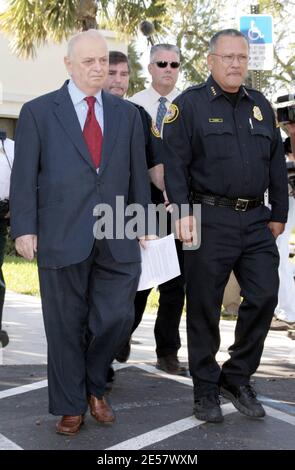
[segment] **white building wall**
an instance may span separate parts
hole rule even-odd
[[[58,45],[51,43],[39,48],[37,51],[36,59],[21,59],[11,53],[9,46],[9,40],[0,33],[0,56],[1,60],[0,71],[0,118],[17,118],[21,108],[24,103],[36,97],[59,88],[68,77],[63,61],[66,51],[66,42]],[[108,43],[109,50],[118,50],[125,53],[127,52],[127,45],[121,41],[117,39],[116,34],[110,31],[103,31]]]

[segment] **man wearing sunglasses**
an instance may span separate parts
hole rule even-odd
[[[207,63],[211,74],[206,83],[191,87],[176,99],[174,103],[179,113],[177,118],[165,124],[163,140],[167,148],[167,158],[165,153],[165,181],[169,200],[179,207],[190,202],[201,204],[202,218],[201,224],[202,240],[199,249],[184,250],[184,269],[186,280],[188,345],[190,371],[193,379],[195,404],[194,413],[197,419],[216,423],[224,421],[219,400],[219,392],[233,403],[240,412],[252,418],[261,418],[266,414],[249,380],[259,366],[265,340],[277,302],[279,258],[275,240],[284,229],[288,211],[287,174],[281,137],[271,105],[259,91],[243,86],[247,72],[249,49],[247,39],[237,30],[230,29],[217,32],[211,40]],[[234,344],[229,349],[230,358],[220,366],[216,360],[220,342],[219,322],[222,298],[225,286],[233,269],[240,285],[243,301],[239,309],[235,332]],[[193,215],[180,217],[176,224],[179,237],[191,249],[196,238],[196,220]],[[263,194],[268,189],[271,209],[263,205]]]
[[[180,50],[176,45],[164,44],[156,44],[151,49],[148,69],[152,79],[150,87],[132,96],[129,101],[141,106],[148,112],[152,119],[152,133],[157,137],[158,147],[162,147],[161,136],[164,122],[171,114],[170,106],[172,102],[180,93],[176,86],[180,69]],[[157,368],[171,374],[180,375],[187,375],[187,369],[179,363],[177,354],[180,347],[179,325],[184,303],[184,280],[182,275],[159,286],[160,298],[154,332],[156,342]],[[164,170],[163,163],[159,163],[149,170],[152,183],[151,190],[153,203],[157,204],[164,203],[168,204],[164,184]],[[134,331],[141,321],[150,291],[150,290],[137,292],[135,299],[135,321],[132,331]],[[127,361],[131,346],[127,344],[117,358],[122,362]],[[182,267],[182,254],[181,245],[178,240],[176,244],[178,252],[180,265]],[[162,150],[157,150],[157,162],[162,162]]]
[[[137,93],[130,98],[131,101],[139,105],[143,106],[150,115],[159,133],[162,134],[163,121],[171,103],[180,93],[176,86],[180,69],[180,51],[177,46],[168,44],[158,44],[151,47],[150,58],[150,62],[148,66],[148,70],[152,78],[151,86]]]

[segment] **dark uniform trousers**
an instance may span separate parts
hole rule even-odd
[[[162,357],[171,354],[176,354],[181,345],[179,333],[179,328],[184,302],[185,295],[184,286],[184,276],[181,274],[180,276],[160,285],[159,286],[159,305],[154,330],[156,345],[156,351],[157,357]],[[141,106],[135,105],[140,112],[145,133],[147,165],[149,169],[162,162],[162,154],[163,150],[162,143],[162,139],[155,137],[151,131],[151,127],[152,123],[149,114]],[[135,309],[135,319],[132,327],[131,334],[135,331],[141,322],[146,306],[148,297],[152,289],[137,292],[134,305]],[[153,204],[164,204],[163,193],[151,183],[151,196]],[[181,273],[183,272],[183,254],[181,244],[176,240],[176,245]],[[168,233],[171,233],[171,221],[168,213]]]
[[[159,285],[159,305],[154,330],[156,345],[156,351],[157,357],[162,357],[171,354],[176,354],[181,345],[179,332],[179,328],[184,302],[185,293],[184,288],[184,277],[183,274],[169,281]],[[146,307],[148,297],[152,289],[142,291],[138,291],[135,298],[135,320],[132,329],[132,334],[140,323]],[[183,252],[181,243],[176,239],[176,245],[181,271],[183,270]]]
[[[273,235],[268,227],[269,221],[282,223],[286,221],[288,206],[287,179],[285,162],[281,139],[272,107],[260,92],[241,86],[236,94],[224,92],[211,75],[205,83],[188,89],[175,99],[174,116],[165,124],[163,140],[165,145],[164,164],[168,198],[179,206],[187,203],[190,192],[194,201],[202,201],[201,236],[200,249],[184,251],[187,293],[187,318],[189,361],[196,397],[213,390],[217,394],[221,371],[229,383],[236,385],[248,384],[251,375],[257,370],[263,349],[263,343],[268,331],[277,301],[279,256]],[[223,292],[232,269],[241,287],[242,302],[236,326],[234,343],[230,348],[230,359],[220,368],[215,359],[220,343],[219,323]],[[247,209],[233,202],[239,199],[262,201],[268,187],[271,210],[261,205],[237,212],[234,208]],[[232,207],[224,207],[219,197],[232,201]],[[215,197],[214,205],[208,205],[208,196]]]
[[[2,269],[4,258],[7,230],[7,220],[2,217],[1,219],[0,217],[0,331],[2,327],[2,319],[4,303],[5,295],[5,283],[3,274]]]
[[[268,331],[277,301],[279,256],[274,237],[267,225],[270,215],[269,209],[263,206],[243,212],[228,208],[202,205],[201,245],[199,249],[184,252],[184,264],[187,294],[187,325],[190,372],[193,378],[196,396],[215,390],[220,379],[220,373],[224,374],[231,383],[238,385],[247,384],[251,376],[257,369],[263,349],[264,341]],[[220,368],[215,358],[220,345],[219,320],[224,289],[232,268],[241,287],[241,294],[244,299],[241,305],[235,331],[234,344],[229,348],[230,359]]]
[[[87,395],[92,394],[98,398],[104,395],[108,368],[119,348],[126,343],[134,318],[134,300],[140,273],[140,263],[119,263],[114,260],[104,239],[95,242],[92,252],[86,260],[80,263],[57,269],[39,268],[39,275],[44,321],[48,345],[49,412],[55,415],[83,415],[87,409]]]

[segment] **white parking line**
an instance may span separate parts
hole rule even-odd
[[[280,411],[277,409],[272,408],[268,406],[265,406],[266,413],[274,418],[278,419],[294,426],[295,426],[295,417],[281,411]]]
[[[0,399],[18,395],[20,394],[47,387],[48,383],[46,379],[41,381],[28,384],[17,387],[11,388],[6,390],[0,391]]]
[[[283,401],[281,401],[264,396],[258,395],[258,399],[262,401],[262,402],[267,405],[268,403],[271,407],[290,414],[294,416],[295,414],[295,403],[291,405]]]
[[[156,443],[167,439],[178,434],[191,429],[199,426],[205,422],[198,420],[195,417],[191,416],[186,418],[182,419],[161,427],[122,442],[115,445],[106,449],[107,450],[138,450],[152,445]],[[226,415],[237,411],[231,403],[229,403],[222,406],[223,414]]]
[[[11,441],[1,434],[0,435],[0,450],[24,450],[16,444],[12,441]]]
[[[166,379],[170,379],[180,383],[182,383],[186,385],[191,386],[193,385],[191,377],[188,377],[170,374],[163,372],[155,367],[144,363],[137,363],[135,364],[130,364],[131,367],[136,367],[152,374],[155,374]]]
[[[151,446],[156,443],[164,440],[183,432],[199,426],[205,422],[198,420],[195,417],[191,416],[142,434],[135,437],[119,443],[106,449],[107,450],[136,450]],[[187,385],[192,387],[192,381],[190,377],[177,376],[164,373],[153,366],[144,363],[128,364],[114,364],[115,370],[131,367],[136,367],[149,373]],[[47,380],[43,380],[37,382],[16,387],[6,390],[0,391],[0,399],[14,396],[47,387]],[[277,409],[265,405],[266,412],[269,416],[295,426],[295,417]],[[1,434],[0,433],[0,450],[24,450]],[[223,414],[226,415],[237,411],[231,403],[227,403],[222,406]],[[266,401],[268,397],[262,397]],[[269,398],[269,402],[273,401]]]

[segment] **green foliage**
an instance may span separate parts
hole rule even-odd
[[[6,241],[5,250],[5,255],[16,255],[15,246],[14,241],[11,239],[10,234],[10,229],[8,229],[8,233]]]
[[[223,0],[175,0],[170,2],[169,7],[170,16],[174,20],[170,26],[165,28],[166,35],[175,39],[170,42],[174,42],[180,47],[182,54],[182,69],[186,82],[189,84],[199,83],[205,80],[208,75],[208,71],[206,61],[208,50],[209,41],[212,36],[219,28],[219,21],[223,6]]]
[[[131,96],[139,91],[143,90],[145,87],[145,79],[142,75],[142,67],[140,63],[140,58],[137,53],[134,47],[134,43],[130,43],[128,47],[128,56],[131,70],[130,74],[130,78],[128,91],[128,95]]]
[[[148,19],[155,22],[156,29],[160,29],[161,22],[164,20],[166,11],[165,0],[152,0],[148,2],[140,0],[45,0],[8,0],[8,9],[0,15],[0,29],[5,33],[11,36],[11,45],[13,52],[22,57],[27,58],[36,54],[36,48],[48,40],[59,42],[67,38],[75,31],[98,27],[97,18],[101,21],[100,25],[102,24],[128,37],[138,31],[138,25],[142,18]]]
[[[24,57],[35,56],[37,47],[44,43],[47,39],[51,39],[55,41],[60,41],[67,37],[77,26],[77,20],[76,13],[78,4],[78,0],[46,0],[48,1],[37,0],[33,1],[29,0],[10,0],[8,3],[8,9],[0,15],[0,29],[5,33],[12,36],[11,43],[12,51],[18,55]]]
[[[204,80],[208,74],[206,60],[209,39],[220,27],[220,20],[224,22],[225,0],[83,0],[8,0],[8,9],[0,17],[0,29],[12,37],[11,44],[14,52],[23,57],[35,56],[36,48],[47,40],[62,41],[75,31],[95,27],[98,19],[99,25],[117,31],[123,37],[128,40],[138,32],[138,25],[142,19],[152,21],[155,27],[154,41],[176,42],[182,49],[182,68],[187,84],[198,83]],[[288,87],[291,81],[295,81],[295,71],[294,67],[295,57],[294,23],[293,19],[295,2],[290,0],[285,2],[277,0],[259,0],[260,13],[272,14],[274,18],[275,44],[275,66],[273,70],[262,74],[262,91],[271,94],[281,87]],[[144,82],[140,76],[138,81],[133,72],[130,90],[143,88]],[[244,2],[239,1],[239,5],[244,7]],[[131,45],[132,61],[134,56]],[[137,70],[134,61],[133,68]]]
[[[156,31],[161,31],[162,25],[167,18],[167,1],[159,0],[152,0],[148,2],[144,0],[133,1],[127,0],[120,0],[116,1],[113,1],[113,16],[108,11],[109,25],[111,29],[122,31],[130,35],[135,35],[138,31],[139,22],[144,19],[153,22]]]

